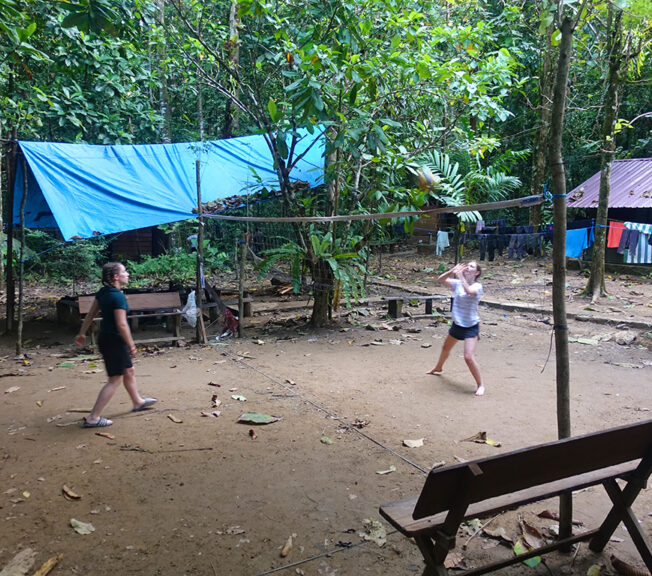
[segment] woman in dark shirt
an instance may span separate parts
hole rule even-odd
[[[101,416],[101,412],[112,398],[120,384],[123,383],[133,403],[132,411],[139,411],[151,408],[158,400],[154,398],[143,398],[137,390],[134,367],[131,359],[137,352],[127,320],[128,304],[122,289],[129,282],[129,275],[122,263],[111,262],[104,265],[102,271],[102,287],[97,293],[89,311],[74,342],[79,346],[83,345],[86,333],[97,315],[101,310],[102,320],[98,340],[98,348],[103,357],[108,375],[108,381],[101,390],[90,415],[83,420],[83,427],[102,427],[109,426],[114,422]]]

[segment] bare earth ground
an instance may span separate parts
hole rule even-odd
[[[550,314],[538,309],[551,309],[550,262],[544,259],[487,263],[484,301],[507,306],[481,305],[482,331],[477,353],[487,385],[487,396],[478,399],[458,346],[440,378],[424,374],[433,366],[447,327],[435,318],[409,318],[389,324],[379,294],[401,293],[398,288],[444,293],[435,281],[440,260],[414,254],[383,258],[369,291],[370,303],[337,314],[332,328],[312,332],[305,327],[306,309],[291,307],[296,298],[257,299],[244,337],[198,346],[140,350],[135,368],[142,393],[160,398],[155,410],[132,414],[126,393],[121,388],[104,414],[116,421],[105,438],[79,426],[80,417],[90,409],[104,378],[102,362],[71,347],[74,329],[55,325],[53,294],[29,292],[28,297],[40,302],[27,325],[25,359],[16,359],[12,338],[2,339],[0,373],[0,569],[26,547],[34,551],[36,568],[56,553],[64,556],[52,574],[238,575],[291,574],[319,575],[420,574],[424,565],[416,546],[383,522],[377,511],[380,504],[419,493],[429,467],[503,452],[556,439],[555,352],[551,351]],[[569,336],[584,340],[570,343],[572,428],[574,435],[650,418],[652,406],[650,328],[628,326],[633,322],[652,322],[652,280],[638,276],[615,276],[607,281],[610,298],[592,306],[578,295],[586,280],[578,271],[568,271]],[[594,563],[606,566],[602,574],[614,573],[608,558],[612,554],[640,568],[642,563],[622,524],[603,555],[592,554],[583,543],[576,553],[546,555],[546,566],[506,568],[501,574],[585,574]],[[467,542],[473,529],[460,533],[457,550],[468,567],[512,553],[510,548],[482,534]],[[555,500],[498,516],[490,525],[520,537],[519,516],[549,535],[553,522],[536,516],[542,509],[556,510]],[[574,517],[590,528],[600,521],[609,506],[601,488],[593,488],[575,495]],[[643,490],[633,508],[649,539],[652,535],[652,490]],[[257,427],[235,422],[243,412],[260,412],[281,418],[279,422]],[[363,539],[366,519],[379,522],[387,533],[385,545]],[[502,444],[498,447],[463,441],[481,431]],[[73,518],[93,525],[95,532],[80,536],[70,525]],[[82,498],[71,502],[63,497],[64,484]],[[220,417],[201,416],[213,411],[213,395],[220,401]],[[405,439],[423,439],[423,447],[405,448]],[[294,543],[285,558],[280,552],[291,535]],[[422,314],[422,308],[405,307],[413,315]],[[190,339],[194,331],[186,325],[183,333]]]

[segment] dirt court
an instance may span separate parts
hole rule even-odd
[[[34,562],[29,574],[53,555],[64,554],[52,574],[141,575],[420,575],[424,566],[418,548],[381,519],[378,505],[419,493],[427,470],[435,463],[482,457],[556,439],[555,353],[551,346],[551,310],[550,261],[487,262],[481,334],[477,355],[487,385],[487,395],[478,399],[458,345],[441,376],[428,376],[447,330],[443,321],[419,317],[389,323],[380,296],[407,289],[444,293],[435,281],[438,264],[431,256],[410,255],[383,258],[377,265],[367,304],[339,311],[331,328],[315,331],[308,330],[300,300],[257,300],[244,337],[179,348],[141,349],[135,363],[140,392],[160,399],[154,410],[133,414],[123,388],[116,394],[105,414],[115,425],[99,430],[80,428],[80,419],[91,407],[104,378],[102,360],[72,347],[74,329],[58,326],[47,313],[27,323],[25,359],[16,359],[11,338],[2,339],[0,425],[0,569],[24,549],[32,549]],[[586,280],[578,271],[568,271],[572,430],[574,435],[651,418],[652,403],[652,279],[640,276],[612,275],[606,282],[611,297],[594,306],[578,295]],[[532,569],[518,564],[500,574],[585,574],[593,564],[606,565],[601,574],[614,574],[608,556],[644,567],[622,524],[602,555],[592,554],[584,542],[576,553],[546,555],[544,563]],[[481,533],[468,542],[473,526],[458,537],[458,549],[468,567],[512,553],[511,548]],[[520,535],[519,516],[549,536],[553,522],[536,516],[543,510],[556,510],[555,500],[501,515],[491,522],[515,539]],[[574,518],[593,528],[609,507],[603,489],[596,487],[575,495]],[[634,508],[648,538],[652,538],[652,489],[643,490]],[[278,422],[256,426],[236,422],[247,411],[280,417]],[[501,447],[463,441],[481,431]],[[71,525],[71,518],[93,526],[92,534],[78,534]],[[379,542],[368,521],[379,522],[386,532],[385,543]],[[68,501],[61,490],[64,485],[81,498]],[[422,447],[406,448],[403,441],[423,439]],[[404,307],[413,317],[422,315],[422,308]],[[292,547],[284,558],[280,553],[291,535]],[[190,338],[194,331],[186,325],[183,333]]]

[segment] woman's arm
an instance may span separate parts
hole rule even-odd
[[[464,275],[464,271],[466,270],[466,265],[462,270],[458,271],[456,275],[460,282],[462,287],[468,295],[476,295],[479,291],[479,283],[475,282],[470,285],[467,281]]]
[[[129,348],[131,356],[135,356],[137,349],[133,340],[129,325],[127,319],[127,314],[125,309],[116,308],[114,311],[116,326],[125,343],[126,343]]]
[[[99,305],[96,298],[94,299],[88,312],[83,322],[79,332],[74,341],[75,345],[80,346],[84,344],[86,334],[93,321],[99,312]]]
[[[450,287],[451,285],[449,281],[453,275],[458,276],[464,269],[464,264],[458,264],[438,277],[438,282],[446,286]]]

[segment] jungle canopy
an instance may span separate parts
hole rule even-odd
[[[25,227],[30,228],[59,228],[65,240],[84,238],[158,225],[194,217],[193,210],[197,205],[196,160],[200,160],[200,174],[202,203],[246,193],[263,187],[278,189],[278,181],[271,154],[262,134],[216,141],[169,144],[101,146],[94,145],[19,141],[29,168],[27,178],[28,190],[25,206]],[[313,135],[304,130],[295,152],[297,156],[306,153],[291,173],[291,179],[305,181],[312,187],[323,182],[324,141],[318,129]],[[16,168],[13,217],[15,225],[20,223],[20,207],[24,186],[23,162],[19,161]]]

